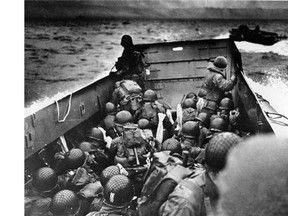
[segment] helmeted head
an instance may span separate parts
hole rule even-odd
[[[120,169],[117,165],[111,165],[113,166],[109,166],[102,171],[100,175],[100,182],[103,187],[104,187],[110,178],[115,175],[119,175],[121,174]]]
[[[189,92],[186,97],[186,99],[189,98],[195,99],[197,102],[197,95],[193,92]]]
[[[33,176],[32,185],[39,191],[44,192],[48,192],[52,190],[56,187],[58,182],[58,178],[56,172],[52,169],[48,167],[43,167],[39,169],[38,169],[34,175]]]
[[[161,151],[171,151],[170,153],[171,155],[175,153],[179,154],[180,155],[182,154],[182,150],[180,142],[177,139],[173,138],[169,138],[165,140],[162,144]]]
[[[227,127],[228,127],[227,123],[224,119],[220,117],[217,117],[211,121],[210,126],[210,131],[213,132],[217,133],[222,132],[223,132],[227,131]]]
[[[122,133],[124,129],[122,128],[126,125],[133,123],[133,120],[132,115],[129,111],[125,110],[121,110],[123,111],[119,111],[116,115],[114,121],[115,127],[118,132]]]
[[[182,130],[181,133],[185,139],[186,138],[194,139],[198,137],[199,137],[200,132],[199,123],[195,121],[189,121],[185,122],[182,126]]]
[[[109,179],[104,188],[104,203],[109,206],[116,207],[125,207],[129,205],[133,198],[134,194],[134,188],[131,182],[127,176],[123,175],[114,175]]]
[[[234,104],[232,99],[227,97],[223,98],[220,102],[219,107],[220,110],[229,110],[229,111],[234,109]]]
[[[145,91],[143,95],[143,101],[150,102],[155,102],[158,98],[156,92],[150,89],[149,89]]]
[[[54,216],[68,216],[73,215],[78,212],[78,211],[80,207],[79,201],[76,194],[73,191],[65,189],[60,191],[55,194],[51,201],[50,206],[49,208],[51,213],[53,213]]]
[[[201,122],[200,125],[202,124],[204,127],[209,128],[210,126],[210,118],[211,116],[209,112],[200,112],[195,119],[200,122]]]
[[[76,169],[84,165],[86,159],[86,155],[85,154],[82,150],[78,148],[74,148],[65,153],[64,157],[64,161],[66,165],[67,169]]]
[[[182,107],[183,109],[187,108],[191,108],[196,109],[196,105],[197,101],[191,98],[186,98],[183,103]]]
[[[142,118],[144,119],[139,119],[137,124],[138,124],[139,129],[148,129],[150,125],[150,124],[149,120]]]
[[[218,173],[219,172],[225,167],[226,163],[226,159],[229,151],[241,141],[239,140],[241,140],[239,136],[233,133],[229,132],[221,132],[223,133],[216,134],[210,139],[205,149],[205,161],[207,170],[209,170],[214,173]]]
[[[108,102],[105,104],[105,108],[106,114],[114,114],[116,111],[116,107],[112,102]]]
[[[220,56],[216,57],[213,63],[214,66],[218,69],[223,70],[227,67],[228,63],[226,58],[223,56]]]
[[[89,129],[87,133],[86,134],[86,140],[92,144],[98,147],[102,147],[106,145],[104,138],[103,132],[98,128],[96,127],[92,127],[94,128]]]
[[[120,45],[121,45],[125,48],[132,48],[133,46],[133,41],[131,36],[129,35],[123,35],[121,39],[121,41]]]
[[[97,148],[97,147],[89,142],[83,141],[80,143],[79,142],[78,148],[82,150],[84,152],[89,152],[87,153],[91,152],[94,152]]]

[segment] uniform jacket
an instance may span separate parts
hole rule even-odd
[[[222,98],[225,91],[229,91],[233,89],[233,88],[236,83],[236,79],[235,77],[231,79],[227,80],[225,78],[221,71],[214,67],[213,64],[209,64],[207,68],[208,70],[207,74],[205,75],[204,80],[198,94],[199,97],[202,97],[208,100],[215,101],[213,102],[219,103]]]
[[[159,211],[159,215],[164,216],[209,216],[216,215],[216,206],[218,198],[218,193],[216,185],[212,181],[208,175],[206,171],[193,178],[188,178],[183,180],[178,184],[174,190],[169,196],[167,201],[161,206]]]

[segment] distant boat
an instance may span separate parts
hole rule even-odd
[[[230,33],[230,38],[235,41],[246,41],[250,42],[255,43],[266,45],[272,45],[281,40],[286,39],[287,39],[287,36],[285,35],[278,35],[277,33],[273,32],[261,31],[259,25],[257,25],[256,24],[255,29],[248,29],[250,28],[246,25],[241,25],[237,28],[233,28],[229,31]]]

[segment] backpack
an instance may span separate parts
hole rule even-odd
[[[140,102],[142,101],[142,89],[135,81],[129,80],[122,80],[119,84],[119,85],[115,90],[114,101],[115,102],[119,103],[121,111],[122,110],[126,110],[130,111],[130,107],[133,110],[138,110],[141,106]],[[132,101],[133,101],[133,103],[129,103]]]
[[[178,162],[176,157],[169,156],[169,151],[163,151],[154,153],[153,160],[149,169],[146,174],[144,179],[145,183],[141,192],[141,196],[138,200],[138,210],[139,216],[151,216],[158,215],[158,211],[161,205],[167,200],[169,195],[174,189],[181,180],[191,175],[194,172],[184,167]]]

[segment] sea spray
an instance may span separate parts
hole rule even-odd
[[[288,79],[281,75],[278,70],[277,74],[276,72],[272,75],[269,73],[267,73],[265,81],[261,82],[257,82],[253,80],[254,79],[248,77],[248,83],[254,91],[255,92],[259,94],[268,101],[269,101],[270,105],[279,113],[288,117],[288,99],[287,101],[288,95]]]

